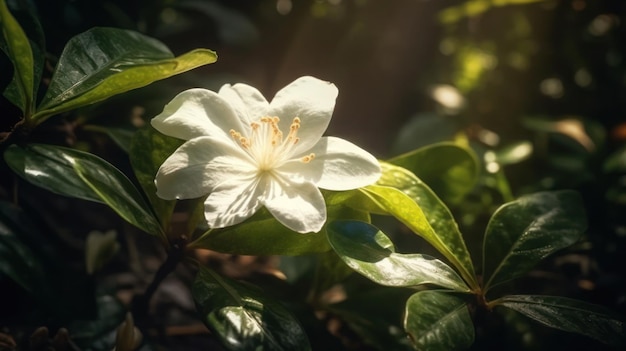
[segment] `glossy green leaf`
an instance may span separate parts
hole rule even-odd
[[[542,192],[525,196],[501,206],[493,215],[488,224],[484,240],[483,259],[483,275],[485,283],[485,291],[496,285],[503,283],[525,274],[541,260],[549,255],[578,241],[586,227],[586,218],[583,205],[580,196],[575,191],[558,191],[554,192]]]
[[[64,49],[53,75],[49,88],[33,118],[39,122],[52,115],[97,102],[127,91],[145,86],[154,82],[216,61],[217,57],[214,51],[203,49],[196,49],[175,58],[163,43],[136,32],[122,29],[96,27],[78,35],[70,40]]]
[[[148,233],[155,235],[164,234],[158,221],[150,210],[149,206],[144,200],[141,194],[124,174],[114,167],[105,161],[100,159],[93,159],[75,158],[73,162],[74,169],[81,179],[110,207],[125,220]]]
[[[476,156],[472,150],[449,142],[443,142],[423,147],[390,159],[388,162],[406,169],[412,172],[444,200],[453,203],[460,201],[467,193],[473,189],[477,181],[480,166]]]
[[[130,223],[151,234],[160,235],[162,231],[157,221],[139,192],[125,175],[108,162],[94,155],[73,149],[49,145],[32,144],[24,147],[12,145],[4,152],[5,159],[10,168],[21,177],[35,185],[59,194],[107,204],[119,215]]]
[[[453,269],[443,262],[431,256],[419,254],[404,254],[396,253],[392,242],[384,233],[368,223],[353,221],[334,221],[328,227],[328,239],[335,252],[341,257],[348,266],[373,281],[382,285],[403,287],[416,286],[424,284],[430,284],[463,292],[469,292],[469,288]]]
[[[156,194],[157,189],[154,183],[155,176],[160,166],[184,141],[170,137],[158,132],[152,126],[148,125],[135,133],[131,142],[129,155],[131,164],[136,177],[148,198],[160,222],[164,228],[168,227],[172,213],[176,204],[176,200],[166,200],[159,198]]]
[[[490,302],[496,306],[503,306],[516,311],[547,326],[569,332],[585,335],[620,349],[626,348],[626,319],[603,307],[577,300],[555,296],[519,295],[509,295]]]
[[[432,245],[453,264],[468,284],[474,288],[478,287],[471,258],[457,224],[449,210],[430,188],[412,173],[404,168],[381,162],[383,173],[376,185],[369,186],[361,189],[361,196],[355,196],[347,201],[348,205],[376,213],[381,211],[391,214]]]
[[[20,285],[24,290],[31,294],[37,293],[43,296],[48,289],[47,285],[46,272],[44,265],[33,251],[19,239],[21,231],[29,229],[21,211],[16,207],[6,202],[0,202],[0,273],[4,274]]]
[[[407,301],[404,327],[417,350],[442,351],[465,350],[474,343],[474,327],[465,299],[457,295],[435,290],[425,290],[412,295]]]
[[[365,344],[373,347],[377,350],[394,351],[407,351],[413,349],[403,327],[403,316],[406,302],[410,295],[415,291],[411,289],[380,287],[364,289],[348,295],[347,299],[335,304],[327,306],[328,310],[334,315],[338,316],[362,339]]]
[[[262,291],[254,286],[234,281],[218,275],[214,272],[201,266],[192,287],[192,294],[204,322],[207,326],[228,350],[311,350],[308,339],[304,331],[292,314],[281,304],[263,295]]]
[[[26,34],[9,10],[5,0],[0,0],[0,23],[2,26],[3,43],[6,48],[7,54],[14,67],[14,72],[12,81],[5,91],[4,94],[6,98],[21,109],[25,116],[28,116],[33,106],[35,83],[34,78],[35,74],[34,69],[35,63],[31,46]]]
[[[74,170],[71,161],[74,157],[82,157],[86,153],[75,150],[48,145],[36,144],[32,144],[25,146],[12,145],[7,148],[4,154],[4,158],[8,165],[15,173],[29,182],[35,185],[58,194],[101,203],[103,202],[97,194],[88,186],[79,177]],[[65,156],[69,153],[69,157]]]
[[[192,247],[205,248],[226,253],[250,255],[298,255],[328,252],[331,248],[326,237],[326,224],[319,233],[311,233],[303,234],[292,231],[281,224],[265,210],[261,210],[247,220],[240,224],[222,229],[214,229],[195,242],[191,244]],[[364,212],[341,206],[328,207],[328,218],[339,218],[369,221],[369,216]]]

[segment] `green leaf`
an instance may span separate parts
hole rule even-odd
[[[470,149],[448,142],[443,142],[423,147],[390,159],[388,162],[409,170],[425,183],[437,194],[446,201],[453,203],[459,202],[467,193],[473,189],[478,179],[480,165],[474,152]]]
[[[502,165],[506,165],[515,164],[523,161],[527,159],[532,155],[533,151],[533,144],[528,141],[517,141],[519,142],[512,143],[502,148],[495,152],[495,160],[498,164]]]
[[[377,350],[393,351],[398,350],[412,350],[412,346],[404,330],[402,318],[406,301],[410,295],[414,293],[414,290],[408,289],[381,287],[376,287],[365,289],[360,289],[357,293],[349,295],[347,299],[327,307],[332,314],[337,315],[361,338],[365,344],[372,346]]]
[[[17,207],[5,202],[0,202],[0,272],[9,277],[23,288],[27,292],[36,297],[46,295],[48,290],[46,272],[43,264],[35,253],[19,239],[21,230],[30,229],[22,213]]]
[[[525,196],[501,206],[493,215],[488,224],[484,240],[483,259],[483,273],[485,284],[484,292],[488,291],[493,286],[509,281],[526,273],[540,261],[549,255],[578,241],[586,227],[586,218],[583,205],[580,196],[575,191],[558,191],[556,192],[542,192]]]
[[[361,189],[361,196],[355,196],[347,200],[348,205],[375,213],[385,212],[392,215],[432,245],[457,268],[466,282],[474,289],[478,287],[471,258],[457,224],[449,210],[430,188],[412,173],[404,168],[381,162],[383,173],[376,185],[372,185]]]
[[[626,348],[626,323],[624,317],[620,316],[604,307],[572,299],[555,296],[521,295],[509,295],[490,302],[496,306],[503,306],[516,311],[549,327],[580,334],[590,337],[617,348],[622,349]]]
[[[418,292],[410,297],[406,304],[406,314],[404,326],[416,349],[420,350],[439,351],[465,350],[474,343],[474,329],[470,314],[465,300],[457,295],[435,290],[427,290]]]
[[[311,349],[305,332],[291,313],[280,303],[264,296],[260,289],[250,285],[237,282],[220,276],[206,268],[201,266],[192,287],[192,294],[204,323],[224,345],[229,350],[307,350]]]
[[[315,253],[321,253],[332,250],[326,237],[326,224],[319,233],[311,233],[303,234],[292,231],[278,222],[268,211],[263,209],[241,224],[221,229],[214,229],[202,237],[196,242],[190,244],[190,247],[205,248],[220,252],[247,255],[301,255]],[[328,218],[342,218],[369,221],[369,216],[364,212],[340,206],[328,207]]]
[[[68,148],[50,145],[33,144],[23,147],[12,145],[6,150],[4,156],[7,163],[12,170],[21,177],[33,184],[58,194],[107,204],[119,215],[130,223],[151,234],[158,235],[162,234],[162,229],[139,192],[125,175],[108,162],[92,154]]]
[[[32,108],[34,104],[35,76],[33,51],[27,36],[22,28],[12,15],[8,8],[5,0],[0,0],[0,22],[2,25],[2,34],[7,53],[14,67],[14,74],[11,82],[3,94],[7,99],[20,108],[26,117],[29,117]]]
[[[176,204],[176,200],[166,200],[159,198],[156,194],[157,189],[154,183],[155,176],[160,166],[184,141],[170,137],[158,132],[152,126],[148,125],[135,133],[131,142],[129,155],[131,164],[135,175],[138,181],[148,198],[163,228],[168,228],[172,213]]]
[[[197,49],[177,57],[173,55],[165,45],[157,40],[129,30],[96,27],[78,35],[70,40],[64,49],[53,75],[49,88],[34,117],[37,122],[41,122],[49,116],[104,100],[110,97],[127,91],[145,86],[158,80],[164,79],[216,61],[217,57],[214,51],[203,49]]]
[[[469,292],[470,290],[465,283],[452,268],[443,262],[431,256],[419,254],[402,254],[396,253],[392,242],[384,233],[368,223],[353,221],[334,221],[328,227],[328,238],[332,247],[348,266],[376,283],[387,286],[409,287],[425,284],[430,284],[463,292]]]

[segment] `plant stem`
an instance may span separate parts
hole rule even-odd
[[[167,258],[159,268],[150,284],[148,286],[143,294],[134,297],[132,303],[132,310],[136,323],[140,328],[145,326],[149,320],[148,316],[150,300],[160,285],[169,274],[175,270],[178,264],[183,258],[187,248],[187,238],[183,236],[172,243]]]

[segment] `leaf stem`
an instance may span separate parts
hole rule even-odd
[[[137,324],[139,327],[143,327],[147,324],[148,319],[150,301],[160,285],[169,274],[174,271],[178,264],[184,257],[187,250],[187,238],[183,236],[173,242],[168,252],[167,258],[160,267],[152,280],[146,289],[143,294],[135,296],[133,299],[131,308]]]

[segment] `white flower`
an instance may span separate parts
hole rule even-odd
[[[154,128],[164,134],[186,140],[161,166],[156,176],[157,195],[164,199],[176,199],[195,198],[209,194],[205,202],[205,218],[210,228],[221,228],[240,223],[251,216],[264,205],[280,223],[299,233],[318,232],[326,221],[326,206],[319,188],[338,191],[354,189],[374,183],[381,176],[380,164],[372,155],[348,141],[334,137],[322,137],[330,121],[338,91],[334,84],[311,77],[301,77],[279,91],[270,104],[255,87],[243,84],[225,85],[217,93],[203,89],[191,89],[178,94],[151,123]]]

